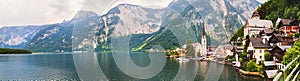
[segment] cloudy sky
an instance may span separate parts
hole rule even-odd
[[[30,25],[38,25],[45,24],[58,23],[63,21],[64,20],[69,20],[75,15],[78,10],[90,10],[95,12],[99,14],[103,14],[111,8],[117,5],[122,3],[126,3],[144,6],[145,7],[157,8],[161,8],[166,7],[169,3],[173,1],[174,0],[0,0],[0,28],[4,26],[9,26]],[[266,0],[262,0],[263,3]]]

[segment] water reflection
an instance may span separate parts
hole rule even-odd
[[[77,76],[76,70],[75,70],[73,62],[72,55],[65,54],[63,55],[51,55],[45,54],[47,55],[17,55],[7,56],[9,55],[4,56],[0,56],[0,80],[80,80]]]
[[[34,55],[0,56],[0,80],[106,80],[113,80],[122,81],[135,80],[156,81],[167,80],[165,81],[176,80],[190,80],[201,81],[205,80],[209,72],[208,70],[213,63],[217,69],[220,64],[212,62],[202,61],[197,61],[191,60],[185,63],[181,63],[173,59],[166,59],[165,64],[162,68],[157,75],[147,79],[136,78],[126,74],[126,73],[119,68],[114,59],[114,56],[110,53],[92,53],[88,54],[52,54]],[[224,67],[221,72],[221,76],[217,79],[220,81],[252,81],[263,80],[262,78],[245,76],[240,76],[232,66],[228,65],[223,65]],[[150,55],[146,53],[131,53],[129,57],[136,66],[137,67],[146,67],[154,61],[159,59],[152,60]],[[123,57],[121,54],[120,57]],[[144,72],[148,72],[147,70]],[[125,59],[121,58],[119,59]]]
[[[96,53],[86,53],[84,54],[79,54],[73,55],[74,62],[76,70],[77,73],[81,81],[82,80],[88,80],[86,81],[95,80],[107,80],[106,76],[103,73],[99,65],[97,55]]]
[[[193,60],[186,62],[179,62],[179,70],[175,78],[173,79],[176,81],[181,81],[185,80],[190,81],[194,80],[195,76],[196,76],[199,64],[198,61],[194,61]]]

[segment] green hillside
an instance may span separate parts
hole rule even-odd
[[[260,13],[261,18],[263,19],[272,20],[274,24],[278,18],[278,17],[288,19],[296,19],[300,20],[300,1],[298,0],[271,0],[263,4],[257,9]]]
[[[31,51],[20,49],[12,49],[4,48],[0,48],[0,54],[28,54],[33,53]]]

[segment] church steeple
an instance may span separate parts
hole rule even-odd
[[[202,37],[207,35],[206,34],[206,33],[204,24],[203,23],[202,33]]]
[[[256,10],[253,14],[251,18],[254,19],[260,19],[260,16],[258,11]]]
[[[202,43],[201,41],[202,45],[202,52],[201,56],[206,56],[207,55],[207,51],[206,48],[207,50],[206,46],[207,48],[206,42],[207,44],[206,39],[206,33],[204,23],[203,21],[202,35]]]

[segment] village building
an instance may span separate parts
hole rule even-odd
[[[299,33],[299,21],[298,20],[288,19],[284,19],[278,18],[277,23],[276,21],[276,25],[279,29],[280,33],[286,36],[291,36],[296,33]]]
[[[271,36],[276,33],[275,30],[276,29],[271,28],[269,29],[264,29],[261,31],[260,31],[259,35],[262,36]]]
[[[238,37],[236,41],[231,41],[230,44],[235,45],[242,46],[243,44],[243,39],[240,37]]]
[[[262,20],[261,21],[260,16],[258,11],[255,11],[252,16],[251,19],[249,19],[247,20],[245,25],[244,26],[244,37],[245,39],[248,34],[250,38],[251,37],[256,37],[254,36],[259,35],[260,32],[265,29],[269,29],[273,27],[273,25],[272,21],[268,20]]]
[[[225,61],[225,59],[227,56],[224,50],[224,47],[222,46],[220,46],[216,48],[215,52],[215,56],[218,61]]]
[[[175,50],[178,54],[178,56],[184,56],[185,52],[185,49],[179,48],[178,48]]]
[[[234,48],[235,52],[234,50],[235,54],[239,55],[240,54],[243,52],[244,48],[243,46],[234,46]]]
[[[272,47],[279,46],[287,46],[285,45],[289,46],[294,44],[294,41],[292,36],[288,36],[279,34],[273,34],[271,38],[270,37],[269,42]]]
[[[273,61],[265,61],[264,64],[265,68],[264,66],[264,77],[265,81],[273,81],[274,78],[278,70],[277,71],[277,66],[275,62]]]
[[[205,26],[203,24],[202,35],[201,43],[202,45],[202,51],[201,56],[207,56],[207,47],[206,43],[207,45],[206,34]]]
[[[235,51],[233,46],[231,45],[225,45],[225,50],[226,56],[230,57],[234,56],[234,51]]]
[[[274,46],[276,47],[272,48],[273,49],[269,51],[273,57],[273,60],[277,63],[282,63],[280,62],[284,59],[282,59],[284,55],[287,50],[288,49],[292,47],[293,46]]]
[[[254,59],[256,60],[256,64],[258,64],[262,63],[265,59],[264,55],[266,51],[269,51],[267,50],[271,47],[270,46],[267,40],[268,39],[260,38],[250,38],[250,41],[247,51],[248,52],[247,57],[249,57],[249,59]]]

